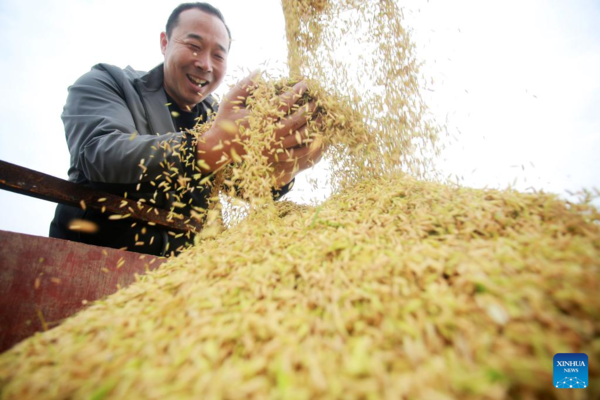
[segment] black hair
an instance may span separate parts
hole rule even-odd
[[[197,9],[204,12],[215,16],[220,19],[223,23],[227,31],[229,38],[231,43],[231,33],[229,28],[225,22],[223,15],[220,10],[210,4],[203,2],[194,2],[192,3],[183,3],[176,7],[172,12],[168,19],[166,26],[166,33],[168,38],[170,39],[172,32],[178,24],[179,20],[179,15],[184,11],[191,9]]]

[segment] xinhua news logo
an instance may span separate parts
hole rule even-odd
[[[554,357],[553,375],[554,385],[557,388],[566,389],[587,388],[588,384],[588,356],[583,353],[557,353]]]

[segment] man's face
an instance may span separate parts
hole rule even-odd
[[[222,21],[217,17],[197,9],[192,9],[181,12],[178,23],[168,39],[165,32],[161,34],[161,49],[164,56],[164,85],[166,91],[183,111],[191,108],[203,100],[219,86],[226,73],[229,39],[227,31]]]

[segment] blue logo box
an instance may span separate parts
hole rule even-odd
[[[589,379],[588,376],[588,356],[583,353],[558,353],[554,355],[553,364],[553,375],[554,385],[557,388],[572,389],[580,388],[578,389],[587,388]]]

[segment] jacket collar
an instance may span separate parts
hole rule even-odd
[[[164,64],[161,63],[141,77],[135,80],[136,87],[141,96],[152,133],[160,133],[175,132],[175,127],[169,109],[167,105],[168,101],[164,87]],[[210,95],[199,104],[201,114],[206,114],[207,110],[217,111],[218,107],[212,95]]]
[[[164,89],[164,73],[163,64],[161,63],[144,75],[135,80],[135,85],[142,98],[143,103],[150,128],[153,133],[162,133],[175,132],[175,128],[167,104],[167,98]]]

